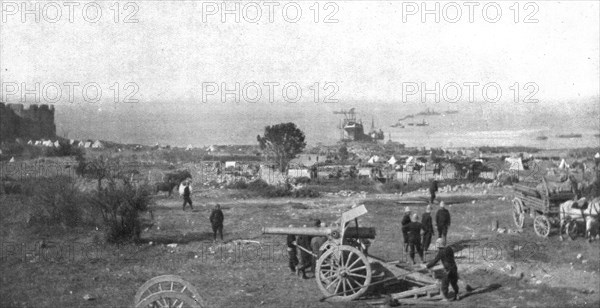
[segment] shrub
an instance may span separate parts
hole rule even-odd
[[[139,240],[141,231],[141,224],[140,213],[146,211],[151,201],[151,187],[146,185],[135,186],[127,181],[119,181],[111,180],[106,188],[102,188],[96,192],[91,201],[94,206],[101,212],[106,228],[106,241],[113,243],[128,241],[135,241]]]
[[[246,189],[248,188],[248,184],[245,181],[241,180],[236,180],[226,185],[226,188],[231,189]]]
[[[311,179],[308,177],[297,177],[299,178],[295,178],[294,181],[295,184],[306,184],[311,182]]]
[[[83,193],[79,191],[71,177],[63,176],[56,176],[56,177],[41,179],[36,179],[24,184],[25,190],[33,196],[32,201],[33,210],[31,214],[32,221],[49,225],[59,224],[65,227],[74,227],[82,225],[84,211],[86,208],[86,199]]]

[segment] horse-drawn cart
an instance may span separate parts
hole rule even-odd
[[[523,228],[525,219],[525,214],[529,214],[533,219],[534,230],[538,236],[545,237],[549,235],[551,228],[560,225],[560,204],[568,200],[574,199],[575,195],[572,191],[552,192],[549,190],[547,181],[542,177],[542,189],[537,189],[536,186],[539,183],[526,182],[513,185],[514,192],[515,196],[513,200],[513,218],[516,226],[521,229]]]
[[[365,294],[370,287],[382,286],[386,283],[404,282],[408,289],[391,295],[391,298],[399,302],[436,301],[442,299],[439,285],[436,279],[427,274],[407,268],[400,268],[396,266],[396,262],[387,262],[369,255],[364,244],[366,239],[373,239],[375,235],[375,228],[359,227],[357,217],[363,215],[368,212],[364,206],[358,206],[342,214],[341,218],[329,227],[320,228],[316,227],[310,228],[263,228],[263,234],[322,236],[327,237],[327,241],[320,247],[321,255],[316,263],[315,278],[319,288],[324,296],[321,300],[342,301],[348,301],[356,299]],[[354,226],[350,223],[354,221]]]

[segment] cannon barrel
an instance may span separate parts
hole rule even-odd
[[[318,236],[327,236],[331,234],[334,230],[330,228],[310,227],[263,227],[263,234],[297,235]]]
[[[313,227],[266,227],[262,229],[263,234],[297,235],[316,236],[331,236],[335,238],[339,238],[339,232],[337,228],[333,228],[325,227],[327,228]],[[353,227],[348,227],[345,232],[345,238],[363,238],[374,239],[376,234],[375,228],[369,227],[361,227],[357,228]]]

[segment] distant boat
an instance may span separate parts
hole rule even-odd
[[[399,119],[398,121],[401,121],[409,118],[413,118],[415,116],[413,115],[408,115],[404,117]]]
[[[447,110],[443,113],[446,114],[457,114],[460,112],[457,110]]]
[[[416,123],[416,126],[427,126],[430,124],[428,123],[423,119],[424,120],[420,123]]]
[[[416,124],[412,123],[408,123],[409,126],[414,126]]]
[[[423,116],[427,116],[440,115],[440,113],[436,112],[432,109],[427,108],[426,111],[420,112],[415,115],[418,115]]]
[[[562,134],[556,136],[559,138],[580,138],[583,136],[580,134],[570,133],[572,134]]]
[[[536,137],[536,140],[546,140],[549,138],[546,136],[540,136]]]

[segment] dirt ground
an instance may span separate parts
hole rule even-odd
[[[424,213],[427,195],[418,192],[402,195],[371,194],[342,197],[330,194],[314,199],[234,199],[235,191],[221,190],[200,190],[193,192],[194,210],[182,211],[179,197],[157,196],[152,211],[155,224],[142,234],[143,244],[118,246],[102,244],[100,231],[84,229],[66,234],[59,229],[33,234],[7,226],[2,226],[0,307],[131,307],[135,292],[147,279],[164,274],[178,274],[193,284],[210,307],[369,307],[365,300],[343,303],[318,302],[322,295],[313,279],[302,280],[288,271],[284,236],[262,235],[260,230],[265,226],[311,225],[315,218],[329,223],[356,204],[364,204],[369,212],[360,218],[361,225],[375,227],[378,233],[368,253],[386,260],[408,260],[401,248],[400,220],[405,206],[409,205],[415,212]],[[447,241],[456,244],[460,278],[478,290],[457,302],[451,302],[448,306],[465,307],[597,307],[600,303],[600,241],[589,243],[581,238],[560,242],[555,231],[547,238],[536,237],[529,218],[522,232],[515,232],[511,216],[510,189],[498,188],[485,194],[475,191],[467,193],[442,193],[439,197],[447,203],[453,218]],[[212,206],[217,202],[221,204],[225,215],[224,242],[213,243],[208,217]],[[490,226],[496,219],[505,233],[492,232]],[[391,290],[376,290],[384,293]],[[83,299],[88,294],[92,299]]]

